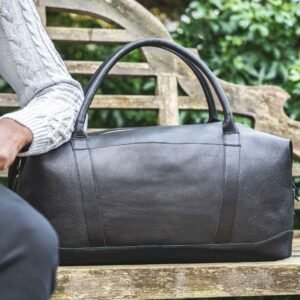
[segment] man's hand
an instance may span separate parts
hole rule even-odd
[[[3,118],[4,119],[0,119],[0,170],[4,170],[9,168],[9,167],[14,161],[17,155],[23,148],[31,143],[33,138],[31,131],[27,128],[12,120]]]

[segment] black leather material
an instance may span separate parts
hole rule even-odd
[[[81,262],[86,265],[101,264],[124,264],[162,263],[175,263],[218,262],[265,261],[278,260],[290,256],[291,250],[291,245],[290,241],[293,236],[292,232],[287,231],[269,240],[257,243],[234,244],[221,244],[217,245],[213,244],[195,245],[161,246],[135,247],[83,248],[61,248],[61,259],[65,265],[75,265]]]
[[[85,213],[86,228],[89,242],[89,246],[100,245],[105,246],[105,240],[103,227],[99,202],[99,196],[96,188],[97,184],[95,180],[94,175],[93,167],[89,150],[86,139],[78,139],[73,141],[73,148],[78,151],[74,151],[77,171],[78,171],[78,178],[80,186],[82,202],[83,202],[83,210]]]
[[[235,214],[235,209],[238,196],[239,179],[240,165],[240,150],[241,146],[240,141],[240,134],[233,134],[229,135],[223,135],[224,148],[223,185],[223,193],[221,203],[220,212],[218,218],[218,223],[215,240],[216,243],[227,243],[231,241],[231,237],[233,225]]]
[[[59,148],[46,154],[27,158],[20,173],[13,167],[10,172],[10,182],[14,182],[16,191],[48,218],[61,237],[61,264],[96,264],[236,261],[277,260],[290,256],[293,231],[293,200],[291,142],[286,139],[259,132],[239,124],[235,124],[228,101],[217,79],[200,60],[182,47],[160,39],[147,39],[128,44],[119,50],[101,66],[87,88],[85,102],[80,112],[72,140]],[[209,88],[208,80],[214,89],[225,111],[225,121],[194,125],[116,129],[88,135],[82,130],[87,110],[99,85],[116,62],[128,52],[146,44],[166,49],[180,56],[199,74],[203,85]],[[214,117],[214,103],[209,107]],[[207,101],[214,101],[209,96]]]

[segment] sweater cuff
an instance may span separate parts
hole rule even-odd
[[[0,119],[7,118],[15,121],[21,125],[27,128],[31,131],[33,138],[32,142],[25,152],[21,152],[17,155],[20,157],[35,155],[37,155],[46,151],[49,141],[47,127],[47,118],[41,118],[33,117],[32,113],[28,112],[25,110],[20,110],[15,112],[14,112],[3,115]]]

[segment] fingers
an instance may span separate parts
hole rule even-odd
[[[31,132],[26,128],[13,120],[4,118],[0,120],[0,170],[4,170],[9,168],[14,161],[20,150],[31,142],[32,138]]]
[[[17,151],[10,148],[11,147],[0,146],[0,170],[5,170],[9,168],[14,161],[17,155]]]

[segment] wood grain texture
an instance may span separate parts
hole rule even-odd
[[[214,297],[289,295],[296,295],[300,293],[299,287],[300,283],[298,279],[300,270],[299,258],[294,258],[281,263],[249,265],[245,264],[237,266],[228,264],[220,265],[200,265],[180,266],[174,267],[158,266],[139,268],[122,268],[118,269],[114,268],[103,268],[99,267],[76,269],[77,268],[70,269],[62,268],[58,274],[58,279],[65,284],[59,284],[53,299],[59,300],[72,299],[84,299],[88,300],[97,299],[184,299]]]
[[[134,76],[156,76],[157,74],[155,70],[147,63],[136,63],[124,62],[120,62],[110,71],[109,75],[116,75],[121,76],[119,75]],[[73,74],[91,75],[95,73],[97,69],[101,66],[103,62],[99,61],[100,62],[80,61],[65,61],[67,67],[70,73]]]
[[[53,299],[58,300],[84,299],[88,300],[99,299],[175,299],[240,296],[296,295],[300,293],[300,244],[299,239],[295,239],[293,256],[285,260],[273,262],[245,263],[186,264],[160,265],[106,266],[72,267],[61,267],[58,272],[58,284]]]
[[[293,168],[293,176],[295,176],[300,177],[300,163],[294,163]]]
[[[160,74],[157,79],[157,85],[156,94],[162,99],[160,108],[159,113],[159,123],[162,125],[179,125],[178,102],[177,79],[175,75],[166,74],[168,75]]]
[[[47,31],[52,40],[57,41],[71,42],[94,43],[99,43],[103,44],[108,43],[124,43],[132,41],[135,37],[127,31],[123,29],[103,29],[81,28],[73,28],[67,27],[69,28],[57,27],[47,27]]]
[[[117,108],[128,109],[132,108],[141,109],[160,109],[163,103],[161,96],[157,96],[153,95],[154,96],[132,95],[98,95],[95,96],[91,106],[92,109],[103,108]],[[0,106],[19,108],[19,103],[15,95],[13,94],[0,94]]]

